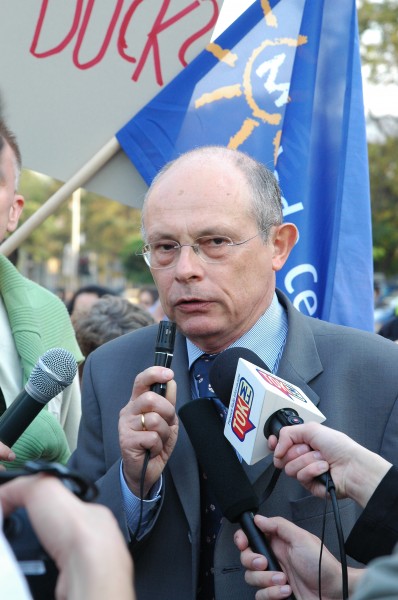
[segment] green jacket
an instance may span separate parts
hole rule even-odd
[[[79,363],[84,359],[77,343],[69,315],[63,302],[51,292],[21,275],[8,259],[0,253],[0,291],[8,316],[12,333],[21,362],[23,371],[23,379],[24,385],[38,360],[49,348],[62,347],[71,352]],[[42,410],[12,448],[18,458],[11,463],[2,462],[7,468],[19,468],[27,460],[44,459],[50,461],[65,463],[70,455],[69,448],[64,431],[55,417],[46,410]]]

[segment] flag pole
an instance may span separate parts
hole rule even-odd
[[[120,144],[114,135],[95,155],[66,182],[26,221],[8,238],[0,245],[0,253],[7,256],[13,252],[32,232],[36,228],[49,216],[53,214],[66,199],[70,197],[72,193],[82,186],[113,157],[120,148]]]

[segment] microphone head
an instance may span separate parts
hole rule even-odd
[[[240,347],[234,347],[221,352],[214,360],[209,373],[209,379],[212,387],[217,396],[228,409],[229,405],[239,358],[241,358],[269,372],[268,367],[256,353],[246,348]]]
[[[176,325],[174,322],[165,320],[159,323],[156,344],[155,348],[155,352],[160,352],[173,353],[176,331]]]
[[[36,400],[43,403],[48,402],[72,383],[77,371],[77,363],[72,353],[65,349],[61,348],[52,348],[42,355],[33,369],[25,386],[26,391]]]
[[[225,437],[223,432],[224,426],[211,400],[207,398],[199,398],[187,403],[181,407],[178,414],[187,432],[199,462],[206,474],[208,482],[214,493],[222,513],[230,522],[237,522],[245,511],[256,512],[259,506],[259,500],[232,446]]]

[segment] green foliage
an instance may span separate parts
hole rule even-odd
[[[122,250],[121,258],[125,273],[126,278],[133,284],[140,285],[153,284],[154,282],[151,273],[142,256],[134,254],[142,248],[143,244],[142,238],[138,235],[130,237]]]
[[[398,137],[386,136],[383,143],[368,143],[371,194],[372,202],[372,218],[375,270],[391,275],[398,273],[398,212],[397,208],[398,198],[398,165],[397,161],[398,151]]]
[[[68,242],[70,235],[70,212],[67,205],[60,208],[55,214],[44,221],[42,225],[33,231],[23,244],[22,247],[36,263],[41,263],[54,256],[62,256],[64,245]],[[26,221],[32,214],[36,212],[45,201],[54,194],[56,190],[60,187],[60,184],[49,178],[44,177],[34,172],[24,170],[21,176],[21,180],[19,190],[25,197],[25,204],[20,223]]]
[[[360,0],[358,3],[358,16],[359,30],[361,34],[361,46],[362,62],[369,67],[369,76],[372,81],[376,83],[398,83],[398,30],[397,26],[398,4],[398,0]]]
[[[373,254],[375,271],[381,271],[388,275],[398,274],[398,166],[397,162],[398,152],[398,120],[391,117],[378,119],[371,117],[372,129],[378,133],[377,140],[368,143],[370,183],[372,208]],[[398,84],[398,30],[397,26],[398,0],[358,0],[358,20],[361,39],[361,48],[362,62],[372,83]]]
[[[107,275],[121,259],[126,243],[134,231],[139,233],[140,227],[140,210],[133,208],[86,191],[82,190],[80,213],[80,222],[81,238],[80,255],[86,255],[95,254],[97,258],[98,280],[103,281]],[[48,218],[26,239],[21,248],[36,263],[43,263],[52,258],[56,258],[62,263],[65,245],[71,243],[71,232],[72,216],[71,199],[66,201],[54,214]],[[24,170],[21,178],[20,191],[25,197],[25,207],[21,219],[21,223],[28,219],[43,203],[57,191],[61,184],[51,179],[32,172]],[[129,272],[129,278],[134,282],[134,265]],[[137,265],[138,275],[142,271]]]

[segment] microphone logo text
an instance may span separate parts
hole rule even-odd
[[[292,385],[287,382],[274,377],[270,374],[259,369],[257,369],[258,374],[269,384],[276,388],[283,393],[288,397],[294,401],[296,399],[306,403],[306,400],[296,387]]]
[[[253,401],[253,388],[243,376],[239,381],[237,395],[232,418],[232,430],[239,440],[243,442],[247,433],[255,428],[255,425],[249,420],[251,408]]]

